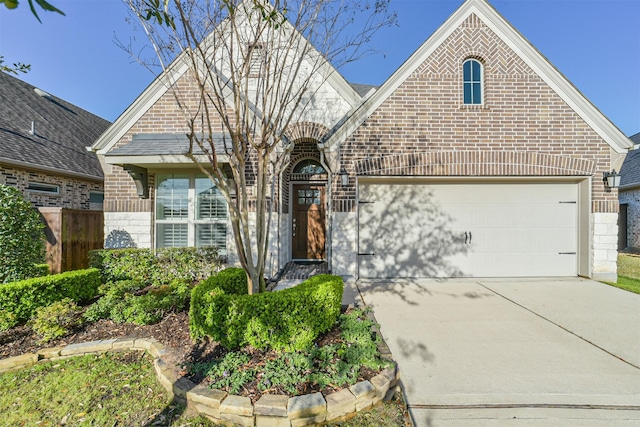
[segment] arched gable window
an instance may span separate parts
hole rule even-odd
[[[481,62],[475,59],[467,59],[463,64],[463,82],[464,104],[483,104],[482,89],[483,71]]]
[[[318,161],[311,159],[307,159],[301,161],[297,163],[293,170],[293,173],[300,174],[317,175],[326,173],[325,169],[322,166]]]

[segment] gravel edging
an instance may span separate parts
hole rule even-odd
[[[349,418],[358,412],[369,408],[383,400],[391,400],[399,381],[399,372],[396,366],[384,370],[369,381],[365,380],[326,396],[319,392],[311,394],[292,397],[284,395],[264,395],[253,405],[248,397],[233,395],[226,392],[197,385],[181,375],[177,367],[166,363],[164,359],[171,359],[174,352],[155,339],[139,338],[119,338],[72,344],[66,346],[42,349],[38,351],[0,360],[0,374],[20,369],[39,362],[56,360],[83,355],[128,350],[145,351],[154,358],[153,364],[159,382],[170,394],[174,400],[186,406],[189,410],[203,415],[215,422],[251,427],[294,427],[320,424]],[[383,357],[391,354],[383,341],[380,349]]]

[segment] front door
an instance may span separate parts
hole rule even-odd
[[[292,257],[295,259],[325,259],[325,186],[312,184],[293,184],[292,205]]]

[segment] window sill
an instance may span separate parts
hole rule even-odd
[[[463,104],[460,106],[460,110],[483,111],[491,111],[490,107],[484,104]]]

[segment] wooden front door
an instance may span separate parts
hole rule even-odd
[[[325,259],[325,185],[301,184],[295,184],[293,188],[291,199],[292,203],[292,257],[295,259]]]

